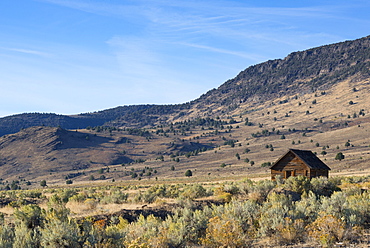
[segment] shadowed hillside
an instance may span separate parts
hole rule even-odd
[[[30,179],[50,173],[78,170],[94,167],[92,160],[101,165],[113,164],[127,162],[131,162],[131,160],[114,149],[109,151],[102,151],[102,145],[106,143],[113,142],[113,138],[90,135],[82,132],[69,131],[60,128],[42,127],[33,127],[23,130],[15,134],[6,135],[0,138],[1,175],[16,175]]]

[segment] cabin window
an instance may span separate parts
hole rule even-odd
[[[292,171],[285,171],[285,178],[287,178],[291,176],[292,175]]]

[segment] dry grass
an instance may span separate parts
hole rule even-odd
[[[13,214],[14,212],[14,208],[7,205],[8,206],[5,206],[1,208],[0,207],[0,212],[4,214],[6,216],[14,215]]]
[[[0,209],[0,213],[4,214],[4,217],[5,223],[12,223],[14,218],[13,212],[14,214],[14,208],[7,205],[8,206],[1,207]]]
[[[142,209],[143,204],[128,203],[120,204],[112,204],[114,203],[106,204],[102,204],[90,201],[88,201],[92,199],[89,199],[89,200],[82,203],[75,202],[71,201],[66,204],[66,207],[70,209],[71,211],[71,217],[75,218],[82,217],[98,215],[100,215],[105,214],[103,215],[112,214],[118,212],[123,209],[128,210],[133,210]],[[154,207],[155,207],[163,203],[157,202],[156,202],[152,204],[145,204],[147,208]]]

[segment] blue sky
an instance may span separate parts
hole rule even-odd
[[[187,102],[230,79],[249,66],[272,59],[283,58],[290,53],[326,44],[364,37],[370,34],[370,1],[364,0],[314,0],[268,1],[198,0],[131,0],[0,0],[0,9],[0,116],[26,112],[50,112],[62,114],[73,114],[96,111],[123,105],[140,104],[167,104]]]

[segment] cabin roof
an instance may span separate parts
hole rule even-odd
[[[289,149],[289,151],[276,161],[270,168],[271,169],[283,159],[284,157],[290,153],[292,153],[303,161],[309,168],[313,169],[328,170],[332,170],[324,163],[311,151],[307,150]]]

